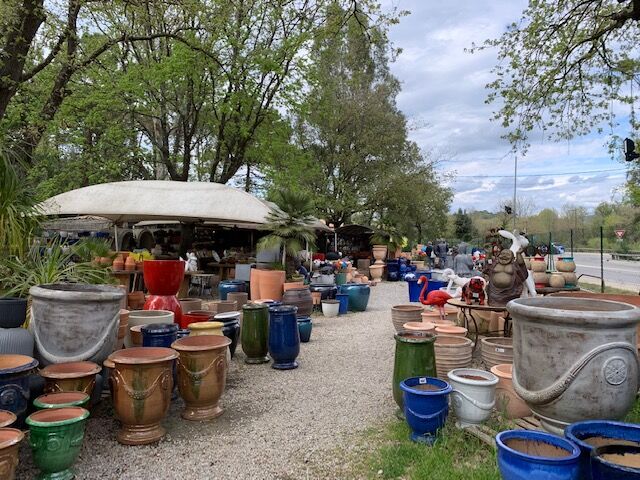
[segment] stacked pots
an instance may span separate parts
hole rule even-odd
[[[157,310],[172,311],[175,317],[174,321],[180,325],[182,313],[182,309],[177,297],[184,275],[185,262],[182,260],[144,260],[143,267],[144,281],[149,294],[145,302],[143,310]]]
[[[565,286],[565,280],[564,276],[560,273],[554,272],[549,275],[549,286],[555,288],[564,288]]]
[[[122,349],[124,345],[124,340],[126,337],[129,326],[129,321],[130,311],[125,309],[121,309],[119,315],[119,322],[117,334],[116,345],[114,350]]]
[[[453,336],[466,337],[468,330],[464,327],[453,325],[446,325],[436,324],[435,330],[437,335],[446,335]]]
[[[565,282],[565,286],[570,287],[575,287],[577,284],[577,277],[575,273],[576,267],[573,257],[569,256],[562,256],[557,259],[556,266],[557,271],[561,273],[564,278]]]
[[[34,372],[39,362],[31,357],[20,355],[0,355],[0,393],[1,405],[4,410],[12,411],[17,417],[17,425],[22,426],[30,397],[29,378]]]
[[[472,361],[473,345],[472,341],[467,338],[444,335],[437,335],[435,342],[436,365],[437,373],[437,377],[444,380],[448,379],[447,375],[450,370],[469,367]]]
[[[452,396],[452,403],[457,420],[456,425],[460,428],[464,428],[471,425],[479,424],[488,419],[495,405],[496,386],[498,382],[498,378],[491,373],[483,370],[461,368],[452,370],[448,372],[449,383],[453,389]]]
[[[542,288],[547,286],[549,282],[548,276],[546,272],[546,263],[544,257],[535,257],[531,259],[531,269],[533,278],[536,288]]]
[[[513,361],[513,339],[509,337],[486,337],[481,339],[481,354],[483,362],[486,368],[490,369],[494,366],[500,364],[511,364]]]
[[[297,316],[310,316],[313,306],[313,302],[310,291],[308,287],[304,287],[302,288],[296,288],[287,290],[284,294],[282,299],[283,305],[291,305],[297,307]]]
[[[436,364],[434,348],[435,335],[423,332],[401,331],[394,335],[396,343],[394,361],[394,368],[392,380],[392,390],[394,399],[399,408],[399,414],[403,414],[404,410],[403,394],[400,388],[400,382],[410,377],[425,376],[434,377],[436,370]]]
[[[421,322],[421,315],[425,309],[421,306],[417,305],[394,305],[391,310],[391,321],[397,333],[403,330],[403,324],[410,322]]]
[[[293,306],[282,306],[269,307],[269,335],[268,339],[269,353],[273,361],[272,368],[282,370],[293,369],[299,367],[296,359],[300,351],[300,339],[296,316],[297,308]]]
[[[417,331],[424,332],[436,335],[436,325],[432,323],[426,322],[408,322],[403,325],[403,330],[413,331]]]
[[[33,334],[20,326],[24,324],[26,318],[27,302],[25,299],[10,297],[0,297],[0,354],[16,354],[29,356],[33,356],[34,344]]]
[[[370,288],[368,284],[352,283],[348,283],[340,286],[340,293],[345,293],[349,295],[349,310],[360,312],[365,311],[368,304],[370,293]]]
[[[384,245],[373,245],[372,248],[372,253],[375,260],[375,264],[384,264],[384,260],[387,254],[387,247]]]
[[[526,417],[531,415],[531,411],[524,401],[518,396],[513,387],[512,376],[512,364],[500,364],[492,366],[490,370],[499,380],[496,390],[496,410],[509,419]]]
[[[385,266],[384,263],[383,264],[371,265],[369,268],[370,273],[372,281],[376,283],[380,282],[381,281]]]
[[[268,351],[269,325],[269,311],[267,305],[254,303],[250,303],[243,306],[243,326],[241,330],[241,341],[242,349],[246,356],[245,362],[249,364],[256,364],[269,362]]]

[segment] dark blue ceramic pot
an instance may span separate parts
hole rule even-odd
[[[516,430],[508,430],[499,433],[496,437],[496,442],[498,450],[498,466],[503,480],[580,480],[579,465],[580,450],[575,444],[564,438],[538,431]],[[545,456],[538,453],[550,446],[555,456]]]
[[[640,446],[612,444],[597,448],[592,451],[591,462],[591,479],[596,480],[640,480],[640,469],[631,465],[638,465],[640,460]]]
[[[309,342],[312,330],[312,321],[310,317],[306,316],[302,317],[298,317],[297,320],[300,339],[301,342],[305,343]]]
[[[18,328],[25,322],[27,307],[27,300],[22,298],[12,297],[0,297],[0,328]]]
[[[163,347],[170,348],[172,343],[177,340],[178,324],[148,324],[140,328],[143,338],[143,347]]]
[[[339,315],[343,315],[348,313],[349,298],[348,294],[347,294],[340,293],[336,294],[336,301],[337,299],[340,303],[339,310]]]
[[[21,355],[2,355],[0,358],[0,409],[13,412],[18,418],[16,424],[19,427],[23,426],[30,397],[30,376],[38,365],[38,361],[29,356]]]
[[[176,338],[178,339],[183,338],[190,335],[190,330],[188,329],[181,329],[177,331],[177,333]]]
[[[348,294],[349,298],[349,310],[356,311],[365,311],[367,307],[370,294],[370,288],[368,284],[354,283],[348,283],[340,286],[340,293]]]
[[[232,312],[226,312],[218,314],[214,316],[214,321],[220,322],[224,324],[222,331],[223,335],[230,339],[232,343],[229,346],[231,357],[233,357],[238,344],[240,329],[240,325],[239,320],[240,316],[239,312],[234,311]]]
[[[387,272],[387,280],[390,281],[398,281],[400,277],[399,269],[399,265],[397,261],[391,261],[393,262],[389,262],[386,264]]]
[[[299,367],[296,359],[300,350],[300,339],[296,314],[298,309],[294,306],[286,306],[269,307],[269,353],[273,360],[272,368],[279,369],[291,369]]]
[[[321,292],[321,300],[335,299],[336,295],[338,292],[338,287],[333,284],[311,284],[310,287],[310,292]]]
[[[586,439],[605,439],[611,443],[617,443],[628,442],[640,444],[640,425],[627,423],[603,420],[591,420],[574,423],[565,428],[565,434],[566,438],[578,445],[581,452],[580,458],[581,472],[581,478],[587,480],[591,480],[591,456],[595,446]]]
[[[415,442],[433,444],[437,433],[445,424],[449,409],[448,404],[448,396],[452,389],[448,383],[440,379],[429,377],[412,377],[400,382],[400,388],[403,392],[405,418],[412,431],[410,437]]]
[[[227,300],[227,294],[231,292],[246,292],[246,287],[245,282],[240,280],[224,280],[219,283],[218,291],[220,300]]]

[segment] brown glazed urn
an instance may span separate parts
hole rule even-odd
[[[4,428],[0,428],[0,478],[4,480],[14,480],[15,476],[15,469],[19,462],[18,456],[19,444],[23,440],[24,436],[23,432],[14,428]]]
[[[116,416],[123,425],[116,435],[119,443],[130,445],[150,444],[159,440],[167,433],[160,423],[165,417],[169,407],[173,385],[172,372],[173,361],[179,356],[172,348],[156,347],[133,347],[114,352],[109,357],[114,366],[109,379]]]
[[[95,387],[96,376],[101,370],[100,366],[93,362],[87,361],[73,362],[48,365],[39,371],[40,375],[45,379],[45,393],[52,393],[64,391],[79,391],[88,394],[90,397]]]
[[[177,379],[179,391],[185,403],[185,409],[182,414],[183,419],[195,421],[211,420],[221,415],[224,411],[219,405],[219,400],[225,388],[228,365],[227,353],[231,340],[225,336],[211,335],[201,335],[181,338],[172,344],[172,348],[178,351],[179,356],[177,362]]]

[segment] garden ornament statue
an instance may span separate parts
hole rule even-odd
[[[475,304],[482,305],[486,305],[486,281],[483,277],[477,276],[473,276],[462,288],[462,300],[468,305]]]
[[[460,297],[462,292],[462,288],[469,282],[470,278],[465,278],[455,274],[453,269],[448,268],[443,270],[442,275],[443,280],[448,281],[447,287],[444,291],[453,297]]]
[[[420,302],[424,305],[436,306],[439,311],[441,319],[445,320],[445,313],[444,306],[448,300],[453,297],[446,292],[439,290],[431,291],[427,293],[428,284],[428,280],[426,276],[421,276],[417,283],[420,284],[424,284],[419,297]]]
[[[505,230],[500,230],[499,233],[502,237],[512,240],[512,243],[509,249],[516,255],[520,252],[524,252],[529,244],[529,240],[523,235],[516,230],[509,232]],[[523,290],[522,297],[535,297],[537,294],[535,287],[535,283],[531,272],[529,270]]]
[[[492,306],[505,306],[509,301],[521,297],[525,282],[529,273],[524,262],[521,252],[518,252],[514,257],[514,253],[508,249],[504,249],[499,254],[485,269],[485,275],[489,277],[488,284],[488,303]]]
[[[187,256],[187,260],[185,264],[185,272],[193,272],[197,271],[198,267],[197,257],[194,252],[189,252],[185,255]]]

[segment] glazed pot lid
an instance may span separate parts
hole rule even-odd
[[[46,378],[61,379],[76,378],[78,377],[94,375],[100,372],[100,366],[93,362],[87,361],[81,361],[77,362],[72,362],[49,365],[40,370],[40,375]]]
[[[39,408],[60,408],[60,406],[80,406],[88,402],[90,398],[88,394],[78,391],[67,391],[63,392],[60,392],[45,394],[38,397],[34,400],[34,405]]]
[[[0,410],[0,428],[4,428],[7,427],[15,422],[17,418],[16,416],[13,412],[6,410]]]
[[[221,329],[224,327],[224,323],[215,321],[210,321],[208,322],[198,322],[189,324],[188,327],[189,330],[198,330],[217,329]]]
[[[176,350],[181,351],[194,351],[213,350],[229,346],[232,342],[228,337],[217,335],[201,335],[199,336],[191,336],[182,338],[172,343],[171,347]]]
[[[109,359],[117,366],[118,364],[135,365],[153,364],[154,363],[177,359],[177,352],[170,348],[162,347],[132,347],[116,351],[109,356]]]
[[[214,316],[214,320],[219,321],[224,321],[222,322],[233,320],[239,320],[240,316],[240,312],[234,311],[230,312],[225,312],[217,314]]]
[[[144,334],[175,334],[178,330],[178,324],[147,324],[142,326],[141,331]]]
[[[51,427],[67,425],[79,421],[86,419],[89,415],[89,412],[85,409],[81,407],[64,407],[61,408],[41,410],[34,413],[27,417],[26,422],[29,426],[44,427]]]
[[[24,438],[24,434],[21,430],[13,428],[8,428],[4,427],[0,429],[0,450],[18,444]]]
[[[31,357],[25,355],[11,354],[0,355],[0,375],[4,375],[23,372],[34,368],[38,366],[38,361]]]

